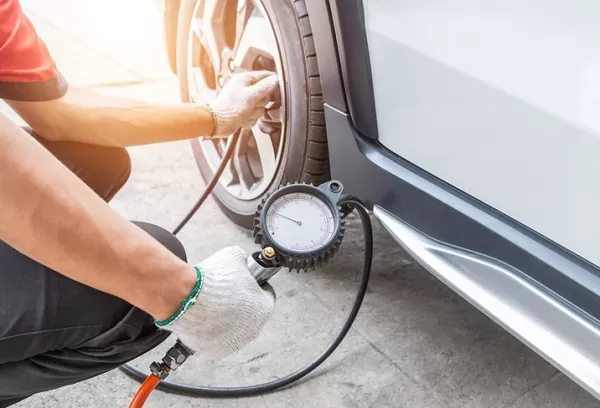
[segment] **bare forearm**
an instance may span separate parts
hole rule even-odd
[[[119,297],[146,311],[155,317],[161,319],[168,317],[190,292],[195,282],[195,273],[192,267],[182,261],[143,231],[117,214],[90,189],[32,138],[0,114],[0,226],[0,239],[26,255],[72,279]]]
[[[56,141],[73,141],[101,145],[122,147],[189,139],[202,136],[208,136],[212,133],[214,125],[211,113],[205,106],[193,104],[158,104],[111,96],[103,95],[83,89],[71,88],[65,96],[59,100],[40,102],[25,102],[7,101],[20,116],[44,139]]]

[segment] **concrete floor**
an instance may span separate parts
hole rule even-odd
[[[349,336],[325,364],[300,384],[270,395],[246,399],[228,400],[195,399],[156,392],[145,405],[150,408],[159,407],[313,407],[510,408],[548,407],[555,408],[600,408],[600,403],[410,260],[392,241],[379,225],[375,224],[375,254],[373,276],[360,316]],[[277,312],[259,340],[238,354],[215,366],[207,365],[197,356],[172,377],[183,382],[217,386],[247,385],[274,379],[301,367],[322,350],[341,325],[355,295],[362,259],[359,223],[352,219],[340,254],[326,269],[306,274],[281,274],[272,281],[278,295]],[[157,101],[178,101],[177,83],[165,69],[165,62],[150,45],[140,48],[136,58],[114,49],[110,39],[120,38],[113,33],[106,39],[89,32],[90,22],[65,20],[42,0],[27,0],[22,3],[34,15],[64,71],[71,73],[72,83],[89,86],[103,85],[99,91]],[[131,219],[153,222],[172,229],[201,193],[203,186],[187,142],[131,148],[133,173],[130,181],[111,204],[115,209]],[[127,406],[138,385],[118,370],[83,383],[35,396],[16,406],[34,408]],[[251,252],[255,247],[248,232],[240,229],[223,216],[213,201],[209,202],[180,234],[192,263],[225,246],[238,243]],[[143,369],[173,343],[171,338],[166,344],[135,363]],[[63,10],[77,10],[82,1],[60,0]],[[112,88],[104,85],[139,81],[143,85]],[[84,51],[87,58],[74,58],[76,50]],[[151,12],[144,8],[144,17],[153,18]],[[98,7],[99,2],[85,1],[91,7]],[[151,68],[147,61],[158,60]],[[150,38],[157,35],[150,28]]]

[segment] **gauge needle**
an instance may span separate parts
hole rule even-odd
[[[300,226],[302,225],[302,222],[300,221],[295,220],[284,215],[277,213],[274,214],[289,220],[295,223]]]

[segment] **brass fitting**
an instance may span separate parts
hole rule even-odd
[[[262,251],[262,256],[267,260],[271,260],[275,259],[276,255],[276,254],[275,250],[271,247],[267,246]]]

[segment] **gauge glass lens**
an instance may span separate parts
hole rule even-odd
[[[287,194],[275,200],[268,208],[266,214],[266,224],[267,232],[275,243],[284,249],[300,252],[314,252],[323,248],[333,237],[335,233],[335,222],[333,214],[328,204],[318,197],[304,192]]]

